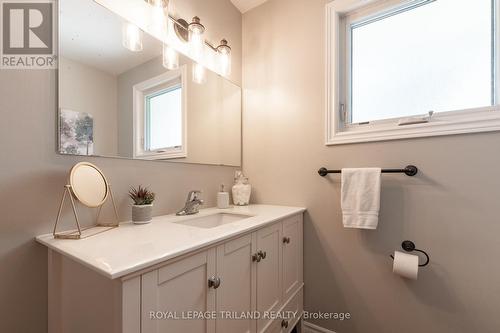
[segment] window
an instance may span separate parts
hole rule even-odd
[[[164,74],[146,81],[134,86],[134,157],[148,159],[166,159],[187,157],[186,140],[186,119],[185,112],[186,108],[185,97],[185,67],[175,71],[170,71]]]
[[[328,29],[328,118],[327,144],[371,141],[483,131],[500,130],[500,112],[498,106],[498,18],[499,0],[472,0],[368,1],[352,0],[340,2],[334,1],[327,5]]]

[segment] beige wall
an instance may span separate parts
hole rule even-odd
[[[60,57],[59,61],[59,83],[60,87],[59,94],[59,107],[79,112],[85,112],[93,115],[94,125],[94,154],[104,156],[117,156],[118,152],[117,117],[117,80],[115,76],[86,65],[67,58]]]
[[[500,240],[500,220],[497,208],[500,200],[500,178],[498,174],[500,133],[453,136],[329,147],[324,146],[325,75],[324,58],[324,0],[270,0],[268,3],[244,15],[243,25],[244,139],[244,169],[255,189],[254,202],[304,206],[308,208],[305,223],[305,307],[307,311],[350,312],[354,319],[342,322],[318,320],[314,323],[341,333],[380,333],[409,332],[413,333],[498,332],[500,321],[498,310],[500,303]],[[323,179],[315,173],[322,165],[331,168],[375,166],[387,167],[402,167],[412,162],[422,170],[415,179],[400,175],[383,175],[382,203],[379,227],[376,231],[346,230],[341,225],[339,176],[333,176]],[[404,239],[414,240],[418,246],[429,251],[431,258],[430,266],[421,270],[419,281],[406,281],[392,274],[390,255]]]
[[[1,154],[0,177],[0,332],[19,333],[43,333],[47,331],[47,256],[45,248],[35,243],[34,236],[51,231],[68,169],[83,158],[56,155],[56,71],[32,70],[0,70],[0,149]],[[202,189],[208,206],[214,206],[219,184],[232,182],[234,168],[98,158],[85,158],[101,167],[113,185],[122,221],[130,217],[129,199],[125,196],[129,186],[138,184],[151,185],[158,198],[155,204],[155,214],[171,213],[182,206],[189,189]],[[224,36],[229,31],[241,31],[241,17],[228,0],[210,0],[211,6],[206,5],[206,0],[182,1],[185,11],[195,12],[209,22],[229,22],[229,25],[213,25],[209,28],[218,35]],[[240,77],[239,70],[235,67],[234,72]],[[234,41],[235,46],[241,41]]]

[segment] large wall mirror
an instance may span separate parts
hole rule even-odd
[[[139,50],[131,51],[132,45],[124,45],[122,37],[127,26],[122,18],[91,0],[66,0],[59,2],[59,43],[60,47],[59,60],[58,150],[59,154],[97,156],[235,166],[241,166],[241,88],[227,79],[198,65],[184,55],[179,55],[179,68],[167,70],[163,61],[163,43],[143,31]]]

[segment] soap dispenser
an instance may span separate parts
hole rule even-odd
[[[225,191],[224,186],[225,188],[224,184],[221,184],[220,188],[220,192],[217,195],[217,207],[220,209],[224,209],[229,208],[229,193]]]

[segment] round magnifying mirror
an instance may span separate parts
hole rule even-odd
[[[69,179],[72,191],[77,200],[87,207],[94,208],[102,205],[106,201],[108,194],[108,184],[104,175],[95,165],[87,162],[83,162],[75,165],[71,170]]]

